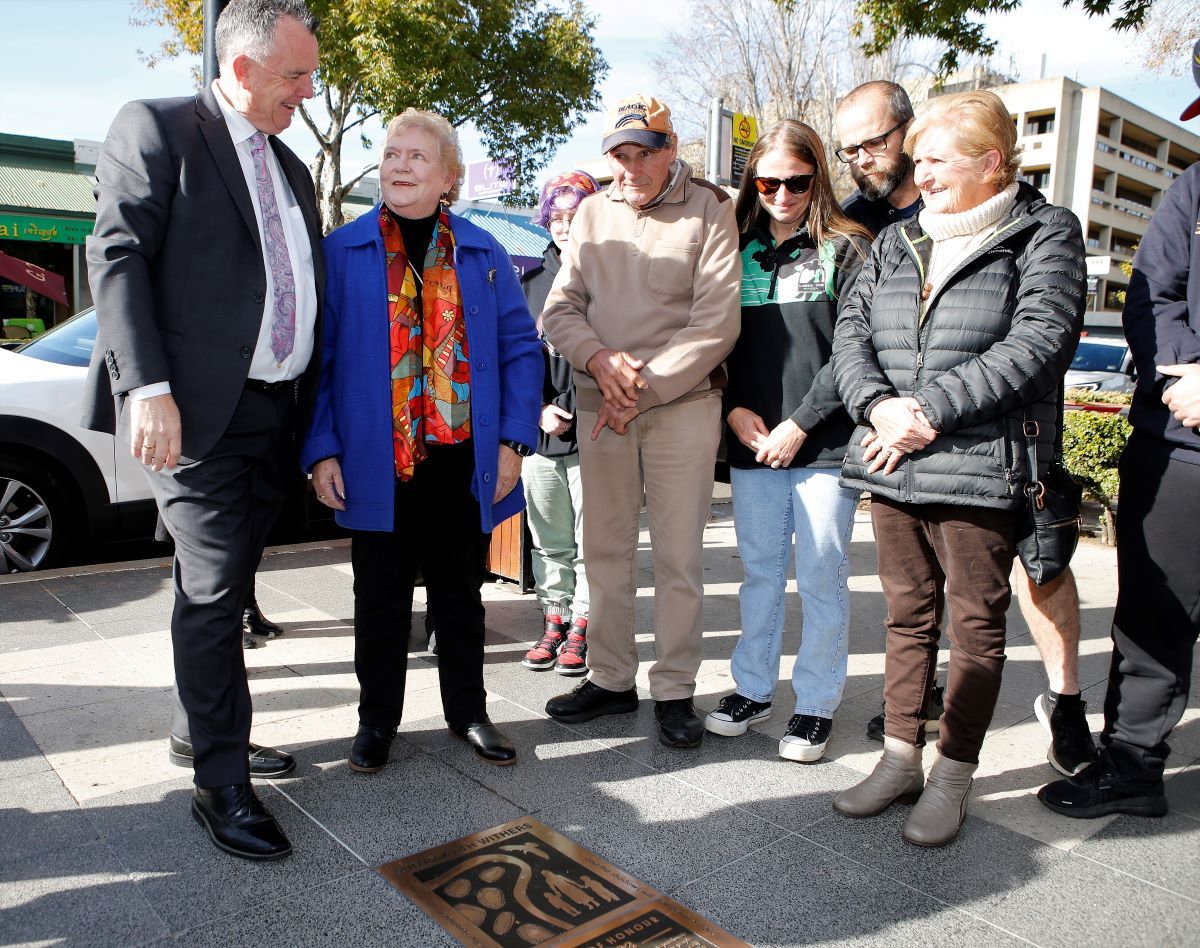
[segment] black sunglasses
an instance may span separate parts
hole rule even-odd
[[[783,179],[775,177],[764,177],[760,176],[753,179],[754,184],[759,193],[768,196],[772,196],[776,194],[781,186],[785,187],[790,194],[797,195],[807,192],[811,186],[814,174],[799,174]]]
[[[841,162],[850,163],[856,160],[860,150],[864,150],[873,155],[886,147],[887,138],[895,131],[907,123],[901,122],[879,135],[857,144],[850,145],[837,149],[835,153]]]

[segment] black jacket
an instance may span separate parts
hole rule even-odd
[[[1165,388],[1176,380],[1157,373],[1154,366],[1200,362],[1200,162],[1193,164],[1170,186],[1140,243],[1122,317],[1124,329],[1139,377],[1129,417],[1142,447],[1191,463],[1200,463],[1200,434],[1177,421],[1161,400]]]
[[[836,384],[853,419],[862,427],[877,400],[899,395],[915,397],[938,436],[926,449],[908,455],[891,475],[867,474],[860,444],[865,426],[854,433],[843,470],[843,484],[903,502],[954,504],[1013,509],[1021,504],[1020,488],[1028,473],[1022,422],[1028,418],[1038,423],[1039,460],[1043,471],[1053,452],[1060,410],[1059,387],[1079,340],[1085,299],[1084,248],[1079,221],[1069,210],[1047,204],[1038,191],[1022,182],[1013,207],[982,247],[958,263],[926,304],[919,299],[933,242],[921,231],[919,218],[888,228],[873,246],[871,255],[841,309],[832,355]]]
[[[739,406],[757,413],[769,431],[788,417],[807,434],[789,467],[839,467],[854,427],[838,395],[829,363],[839,302],[850,289],[870,248],[865,240],[838,238],[817,248],[806,227],[777,247],[768,233],[755,230],[742,236],[741,333],[726,363],[729,380],[724,396],[724,415]],[[735,468],[759,468],[754,453],[727,427],[726,448],[728,462]]]
[[[561,259],[556,245],[551,241],[545,251],[542,265],[526,273],[522,278],[521,283],[530,312],[539,320],[539,331],[545,364],[542,398],[542,405],[555,404],[574,416],[567,431],[559,436],[550,436],[539,427],[537,454],[548,457],[562,457],[577,453],[576,398],[572,367],[568,360],[552,347],[540,328],[540,316],[551,288],[559,271]]]

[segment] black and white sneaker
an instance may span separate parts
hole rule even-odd
[[[716,709],[707,715],[705,721],[705,729],[712,733],[725,736],[739,736],[744,734],[752,723],[769,718],[772,713],[771,704],[754,701],[737,693],[723,697]]]
[[[831,733],[832,719],[796,713],[789,721],[787,731],[779,745],[779,756],[785,759],[802,762],[814,762],[820,759],[823,755]]]

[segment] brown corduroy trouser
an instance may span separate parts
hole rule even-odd
[[[935,676],[942,613],[948,609],[951,650],[938,748],[945,758],[975,764],[998,698],[1005,655],[1006,614],[1011,598],[1009,579],[1019,512],[945,504],[904,504],[875,496],[871,508],[878,554],[879,574],[888,607],[884,696],[886,734],[917,746],[925,745],[924,702]]]

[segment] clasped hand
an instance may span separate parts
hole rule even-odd
[[[602,349],[593,355],[586,364],[585,369],[596,381],[604,400],[590,436],[594,442],[606,426],[621,436],[627,433],[629,423],[640,413],[637,404],[641,391],[647,389],[648,385],[640,373],[645,363],[627,352],[610,349]]]
[[[754,452],[756,461],[776,469],[789,466],[806,438],[806,433],[789,418],[782,421],[769,432],[762,417],[747,408],[731,409],[726,420],[741,443]]]
[[[1177,364],[1155,367],[1160,374],[1180,379],[1164,392],[1162,400],[1178,421],[1186,427],[1191,428],[1200,427],[1200,364]]]
[[[864,437],[861,443],[864,449],[863,459],[868,465],[868,474],[882,470],[884,474],[892,474],[903,456],[928,446],[938,435],[928,421],[919,403],[912,397],[892,397],[879,402],[872,410],[868,420],[872,428]]]

